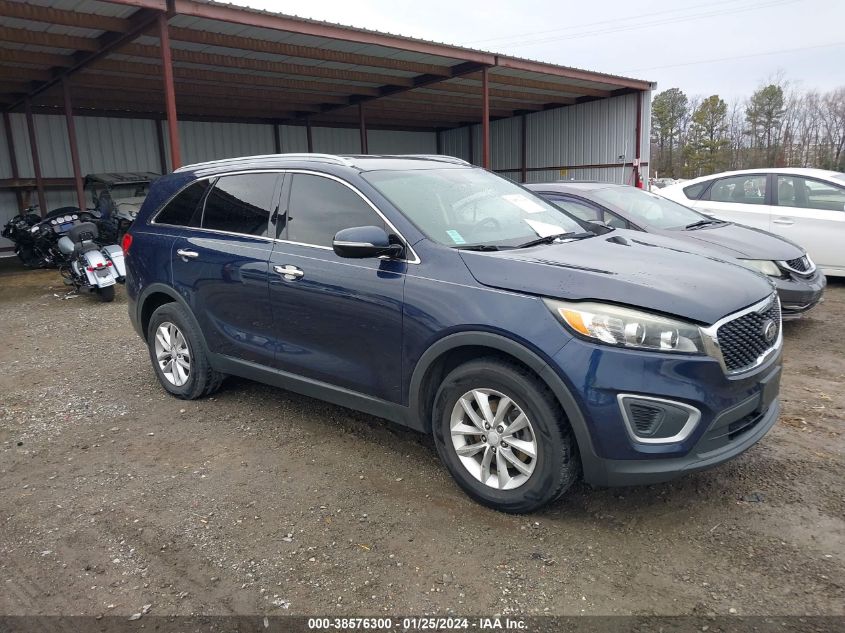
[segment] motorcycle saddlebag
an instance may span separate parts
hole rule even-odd
[[[122,282],[126,275],[126,270],[124,256],[123,252],[120,246],[114,245],[110,245],[102,248],[101,251],[108,259],[112,261],[114,267],[118,275],[118,280]]]

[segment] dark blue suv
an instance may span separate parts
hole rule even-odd
[[[124,243],[128,266],[127,288],[131,321],[148,346],[152,364],[162,386],[177,398],[194,399],[214,392],[228,374],[250,378],[386,418],[433,435],[441,459],[462,488],[476,500],[507,512],[531,511],[562,495],[580,475],[590,484],[619,485],[655,482],[722,463],[755,444],[777,419],[782,336],[779,301],[769,280],[736,264],[688,253],[671,238],[594,225],[569,217],[521,186],[457,159],[438,156],[336,156],[307,154],[239,158],[185,167],[155,183]]]

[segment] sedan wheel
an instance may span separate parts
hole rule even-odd
[[[462,464],[474,478],[490,487],[503,490],[517,488],[525,483],[533,472],[537,455],[537,440],[528,417],[513,400],[501,392],[491,389],[482,388],[469,391],[459,398],[452,411],[450,425],[452,443]]]
[[[157,329],[155,336],[155,348],[156,360],[165,379],[175,386],[180,387],[186,384],[190,376],[191,366],[190,351],[184,336],[177,326],[170,322],[162,322]]]

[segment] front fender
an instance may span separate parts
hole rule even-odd
[[[569,388],[546,360],[536,353],[517,342],[498,333],[477,332],[461,332],[448,335],[435,342],[422,354],[412,374],[409,393],[409,406],[420,430],[431,432],[430,423],[425,410],[427,404],[424,400],[423,386],[430,370],[442,355],[452,350],[462,347],[483,347],[504,353],[518,360],[534,371],[545,384],[551,389],[566,415],[578,443],[585,471],[598,466],[598,459],[592,445],[592,441],[583,415]]]

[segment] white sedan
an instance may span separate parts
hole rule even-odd
[[[845,276],[845,174],[826,170],[801,168],[770,168],[765,169],[724,172],[668,186],[654,192],[717,218],[762,229],[785,237],[805,248],[822,272],[831,276]]]

